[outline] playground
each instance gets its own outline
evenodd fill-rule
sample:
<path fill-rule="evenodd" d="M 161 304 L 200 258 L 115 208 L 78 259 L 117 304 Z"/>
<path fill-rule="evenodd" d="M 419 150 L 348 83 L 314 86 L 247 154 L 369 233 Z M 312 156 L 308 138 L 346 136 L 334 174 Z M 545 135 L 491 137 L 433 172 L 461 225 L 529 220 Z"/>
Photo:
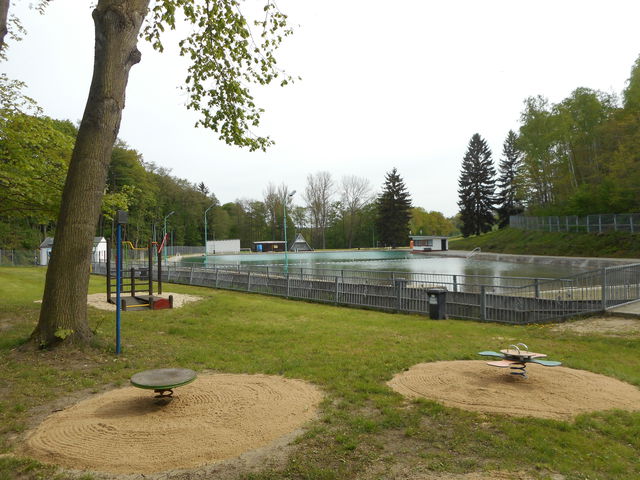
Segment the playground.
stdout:
<path fill-rule="evenodd" d="M 7 300 L 6 312 L 0 316 L 0 355 L 3 397 L 0 401 L 0 474 L 7 478 L 77 478 L 90 471 L 93 478 L 135 479 L 252 478 L 263 480 L 275 478 L 449 480 L 527 479 L 639 478 L 638 453 L 640 363 L 637 337 L 555 330 L 555 325 L 512 326 L 451 320 L 432 321 L 420 316 L 340 308 L 243 293 L 176 285 L 165 286 L 173 292 L 202 298 L 175 310 L 122 311 L 122 354 L 116 358 L 113 351 L 114 312 L 90 308 L 90 324 L 97 333 L 96 346 L 84 352 L 36 351 L 20 348 L 32 329 L 43 272 L 32 269 L 4 269 L 0 271 L 0 292 Z M 488 365 L 477 353 L 489 349 L 498 350 L 522 341 L 563 364 L 553 368 L 532 364 L 525 380 Z M 152 392 L 131 386 L 130 379 L 140 371 L 176 365 L 197 372 L 196 380 L 175 390 L 173 401 L 164 406 L 155 405 Z M 90 293 L 104 295 L 104 276 L 91 278 Z M 131 460 L 122 465 L 122 444 Z M 213 439 L 209 444 L 200 445 L 202 436 Z"/>

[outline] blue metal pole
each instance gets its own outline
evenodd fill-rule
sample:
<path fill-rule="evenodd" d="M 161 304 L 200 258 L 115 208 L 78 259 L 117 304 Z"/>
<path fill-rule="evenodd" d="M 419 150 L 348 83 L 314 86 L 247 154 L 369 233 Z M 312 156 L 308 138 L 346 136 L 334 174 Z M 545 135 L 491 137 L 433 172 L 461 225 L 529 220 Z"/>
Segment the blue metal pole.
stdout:
<path fill-rule="evenodd" d="M 116 258 L 116 332 L 116 354 L 121 354 L 121 289 L 122 267 L 122 249 L 121 240 L 122 226 L 118 223 L 117 227 Z"/>

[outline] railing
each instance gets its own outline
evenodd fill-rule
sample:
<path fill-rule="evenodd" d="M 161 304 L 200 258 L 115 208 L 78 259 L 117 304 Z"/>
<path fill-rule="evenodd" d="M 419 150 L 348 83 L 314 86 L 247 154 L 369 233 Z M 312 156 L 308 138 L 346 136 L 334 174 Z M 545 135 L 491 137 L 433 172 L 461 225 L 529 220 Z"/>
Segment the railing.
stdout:
<path fill-rule="evenodd" d="M 481 249 L 480 247 L 476 247 L 468 254 L 467 254 L 466 258 L 469 259 L 476 255 L 476 254 L 481 253 Z"/>
<path fill-rule="evenodd" d="M 427 314 L 429 310 L 427 288 L 446 287 L 448 317 L 516 324 L 544 323 L 576 315 L 603 311 L 608 308 L 640 298 L 640 264 L 618 267 L 611 267 L 562 279 L 536 279 L 520 277 L 502 277 L 343 270 L 303 268 L 289 268 L 286 274 L 280 266 L 254 267 L 214 265 L 209 267 L 169 265 L 163 268 L 162 282 L 169 282 L 258 293 L 341 305 L 411 313 Z M 94 264 L 94 273 L 106 273 L 106 263 Z"/>
<path fill-rule="evenodd" d="M 634 233 L 640 232 L 640 214 L 610 214 L 579 216 L 510 216 L 509 223 L 510 227 L 528 230 L 554 232 L 576 232 L 599 233 L 611 231 L 618 231 Z"/>

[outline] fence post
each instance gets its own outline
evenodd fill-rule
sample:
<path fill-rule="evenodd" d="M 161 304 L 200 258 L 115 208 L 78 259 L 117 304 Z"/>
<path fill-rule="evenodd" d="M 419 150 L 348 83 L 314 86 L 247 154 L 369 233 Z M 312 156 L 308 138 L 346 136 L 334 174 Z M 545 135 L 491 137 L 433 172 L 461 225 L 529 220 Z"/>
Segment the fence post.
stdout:
<path fill-rule="evenodd" d="M 486 289 L 484 285 L 482 285 L 480 289 L 480 320 L 482 321 L 486 321 Z"/>
<path fill-rule="evenodd" d="M 633 218 L 632 213 L 629 217 L 630 221 L 630 229 L 631 233 L 634 233 L 634 231 Z"/>
<path fill-rule="evenodd" d="M 287 283 L 286 286 L 286 297 L 288 300 L 290 293 L 290 277 L 288 272 L 287 271 L 286 278 Z"/>
<path fill-rule="evenodd" d="M 614 220 L 614 231 L 617 232 L 617 215 L 614 214 L 613 218 Z"/>
<path fill-rule="evenodd" d="M 453 292 L 458 292 L 458 286 L 457 279 L 457 275 L 453 275 Z"/>
<path fill-rule="evenodd" d="M 607 268 L 603 268 L 602 283 L 602 294 L 601 292 L 602 307 L 603 311 L 606 310 L 607 306 L 607 297 L 606 293 L 607 285 L 607 278 L 606 271 L 607 273 Z"/>
<path fill-rule="evenodd" d="M 337 275 L 335 278 L 335 299 L 334 301 L 335 305 L 338 305 L 339 301 L 339 278 Z"/>
<path fill-rule="evenodd" d="M 219 270 L 217 266 L 215 269 L 215 287 L 218 288 L 219 282 Z"/>
<path fill-rule="evenodd" d="M 133 298 L 134 297 L 136 292 L 135 277 L 135 267 L 131 267 L 130 272 L 131 277 L 130 280 L 130 294 Z"/>
<path fill-rule="evenodd" d="M 251 282 L 251 271 L 248 272 L 247 287 L 247 291 L 250 292 Z"/>
<path fill-rule="evenodd" d="M 534 286 L 535 292 L 534 297 L 537 298 L 535 299 L 540 298 L 540 290 L 539 279 L 536 278 L 534 281 Z"/>
<path fill-rule="evenodd" d="M 194 267 L 192 264 L 190 275 L 189 284 L 192 285 L 193 283 L 193 279 Z"/>
<path fill-rule="evenodd" d="M 598 223 L 599 233 L 602 233 L 602 222 L 601 215 L 598 215 Z"/>

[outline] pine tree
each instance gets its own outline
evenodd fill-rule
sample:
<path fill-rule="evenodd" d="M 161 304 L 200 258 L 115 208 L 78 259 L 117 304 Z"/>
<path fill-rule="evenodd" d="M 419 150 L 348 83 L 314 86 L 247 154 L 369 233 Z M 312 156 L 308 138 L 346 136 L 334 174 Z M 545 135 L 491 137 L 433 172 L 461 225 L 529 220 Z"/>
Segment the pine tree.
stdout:
<path fill-rule="evenodd" d="M 517 179 L 518 171 L 521 166 L 521 153 L 517 147 L 517 136 L 513 130 L 510 130 L 503 144 L 503 157 L 499 163 L 498 193 L 496 201 L 498 208 L 498 222 L 499 228 L 503 228 L 509 225 L 509 216 L 521 214 L 524 209 L 517 196 Z"/>
<path fill-rule="evenodd" d="M 383 245 L 395 247 L 408 244 L 409 224 L 411 216 L 411 199 L 404 183 L 394 166 L 391 172 L 386 174 L 383 190 L 377 200 L 377 217 L 376 222 L 380 240 Z"/>
<path fill-rule="evenodd" d="M 491 157 L 491 151 L 486 142 L 477 132 L 472 136 L 462 163 L 462 169 L 459 179 L 459 199 L 460 215 L 462 223 L 461 233 L 466 237 L 472 234 L 479 234 L 489 231 L 494 223 L 493 209 L 495 202 L 494 196 L 495 188 L 495 171 Z"/>

